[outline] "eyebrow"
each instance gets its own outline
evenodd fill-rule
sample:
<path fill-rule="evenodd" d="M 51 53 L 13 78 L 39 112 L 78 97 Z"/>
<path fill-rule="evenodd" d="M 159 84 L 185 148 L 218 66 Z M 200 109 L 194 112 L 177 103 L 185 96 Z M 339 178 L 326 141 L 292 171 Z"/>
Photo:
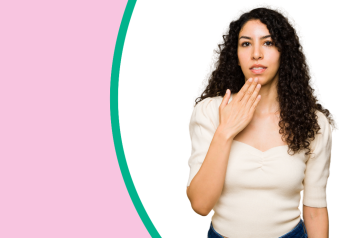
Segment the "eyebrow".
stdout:
<path fill-rule="evenodd" d="M 252 40 L 252 38 L 247 36 L 242 36 L 237 40 L 239 40 L 243 38 L 247 39 Z M 264 36 L 260 38 L 261 40 L 267 38 L 271 37 L 271 35 L 267 35 L 265 36 Z"/>

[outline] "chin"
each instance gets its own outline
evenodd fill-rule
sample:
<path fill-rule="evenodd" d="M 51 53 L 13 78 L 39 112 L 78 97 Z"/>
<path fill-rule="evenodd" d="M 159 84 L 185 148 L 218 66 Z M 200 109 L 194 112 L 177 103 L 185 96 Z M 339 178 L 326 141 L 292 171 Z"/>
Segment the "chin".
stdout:
<path fill-rule="evenodd" d="M 254 78 L 252 79 L 258 78 L 258 84 L 262 84 L 260 85 L 262 86 L 272 81 L 273 81 L 274 77 L 270 77 L 265 75 L 251 75 L 253 76 L 249 76 L 246 80 L 250 79 L 248 78 Z"/>

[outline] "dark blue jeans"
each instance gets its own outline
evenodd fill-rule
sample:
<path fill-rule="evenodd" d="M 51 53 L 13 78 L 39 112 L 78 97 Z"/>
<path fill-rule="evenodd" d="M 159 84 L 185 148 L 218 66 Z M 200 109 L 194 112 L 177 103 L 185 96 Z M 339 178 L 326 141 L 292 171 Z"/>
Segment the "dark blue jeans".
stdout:
<path fill-rule="evenodd" d="M 296 227 L 292 230 L 279 238 L 308 238 L 305 225 L 302 219 L 300 219 L 300 221 Z M 214 229 L 211 222 L 209 231 L 208 232 L 208 238 L 223 238 L 223 236 L 221 235 L 216 231 Z"/>

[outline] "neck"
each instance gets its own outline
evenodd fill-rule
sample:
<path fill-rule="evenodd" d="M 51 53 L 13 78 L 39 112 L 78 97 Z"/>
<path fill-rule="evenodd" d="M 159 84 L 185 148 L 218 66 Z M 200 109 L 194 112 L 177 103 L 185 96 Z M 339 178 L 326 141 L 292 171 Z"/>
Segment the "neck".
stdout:
<path fill-rule="evenodd" d="M 275 78 L 268 83 L 261 86 L 261 88 L 258 94 L 262 96 L 261 97 L 260 101 L 257 106 L 255 112 L 258 115 L 265 115 L 279 113 L 280 109 L 278 98 L 277 88 L 278 76 L 276 76 Z"/>

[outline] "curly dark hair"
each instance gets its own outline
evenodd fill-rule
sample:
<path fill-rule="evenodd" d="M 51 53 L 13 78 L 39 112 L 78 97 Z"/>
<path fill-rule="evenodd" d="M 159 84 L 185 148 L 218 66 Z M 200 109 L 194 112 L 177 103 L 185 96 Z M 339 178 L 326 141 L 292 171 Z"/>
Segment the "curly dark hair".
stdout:
<path fill-rule="evenodd" d="M 277 88 L 278 98 L 280 109 L 279 133 L 282 134 L 282 139 L 287 142 L 290 151 L 297 152 L 303 149 L 307 150 L 306 155 L 311 154 L 310 143 L 321 128 L 318 124 L 318 117 L 315 111 L 321 111 L 327 118 L 330 124 L 335 128 L 335 123 L 329 110 L 323 108 L 314 95 L 314 90 L 310 85 L 310 78 L 309 69 L 296 32 L 285 16 L 276 10 L 261 7 L 254 9 L 241 15 L 239 19 L 231 22 L 228 30 L 228 34 L 223 35 L 223 44 L 218 44 L 219 50 L 214 50 L 218 57 L 215 68 L 208 78 L 208 85 L 202 94 L 195 100 L 196 104 L 204 99 L 208 97 L 224 96 L 227 89 L 230 89 L 232 94 L 237 93 L 245 83 L 245 77 L 238 63 L 237 49 L 238 45 L 238 36 L 243 26 L 250 20 L 258 20 L 267 26 L 272 39 L 280 53 L 280 63 L 278 71 L 279 78 Z"/>

